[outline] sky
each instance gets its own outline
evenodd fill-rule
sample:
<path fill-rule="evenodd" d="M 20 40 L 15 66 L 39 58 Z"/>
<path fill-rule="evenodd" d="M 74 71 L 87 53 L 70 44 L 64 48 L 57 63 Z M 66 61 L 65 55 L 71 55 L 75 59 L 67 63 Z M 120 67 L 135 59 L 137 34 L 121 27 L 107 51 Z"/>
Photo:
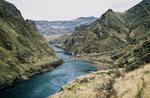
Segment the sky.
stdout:
<path fill-rule="evenodd" d="M 91 16 L 100 17 L 103 13 L 109 9 L 113 9 L 115 11 L 123 12 L 137 4 L 143 0 L 5 0 L 12 3 L 20 10 L 22 14 L 25 19 L 40 20 L 50 20 L 48 21 L 57 20 L 70 20 L 74 19 L 78 17 L 85 16 L 83 17 Z"/>

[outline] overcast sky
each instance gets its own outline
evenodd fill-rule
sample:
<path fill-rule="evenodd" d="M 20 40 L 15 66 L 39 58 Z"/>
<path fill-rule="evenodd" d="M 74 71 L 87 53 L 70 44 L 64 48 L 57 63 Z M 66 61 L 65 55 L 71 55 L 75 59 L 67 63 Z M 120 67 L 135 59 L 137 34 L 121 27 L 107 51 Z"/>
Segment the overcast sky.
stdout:
<path fill-rule="evenodd" d="M 16 5 L 17 7 L 21 12 L 25 19 L 26 18 L 34 20 L 67 20 L 74 19 L 81 16 L 93 16 L 100 17 L 102 13 L 103 13 L 107 10 L 111 8 L 112 9 L 115 11 L 119 11 L 121 12 L 125 11 L 133 6 L 137 4 L 143 0 L 6 0 Z"/>

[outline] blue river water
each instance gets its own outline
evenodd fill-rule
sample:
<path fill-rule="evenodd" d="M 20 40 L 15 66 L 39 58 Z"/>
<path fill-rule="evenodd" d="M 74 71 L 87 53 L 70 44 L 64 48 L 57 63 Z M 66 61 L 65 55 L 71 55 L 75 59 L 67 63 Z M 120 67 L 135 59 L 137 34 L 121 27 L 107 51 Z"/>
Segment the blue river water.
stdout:
<path fill-rule="evenodd" d="M 53 48 L 55 51 L 56 55 L 60 58 L 64 60 L 64 63 L 53 70 L 46 72 L 38 74 L 33 76 L 28 80 L 20 82 L 13 86 L 7 89 L 3 90 L 0 91 L 0 98 L 46 98 L 51 95 L 55 93 L 64 85 L 70 81 L 78 77 L 79 76 L 86 74 L 92 71 L 96 71 L 96 67 L 92 64 L 85 61 L 77 60 L 72 60 L 70 54 L 67 52 L 61 49 L 54 47 Z"/>

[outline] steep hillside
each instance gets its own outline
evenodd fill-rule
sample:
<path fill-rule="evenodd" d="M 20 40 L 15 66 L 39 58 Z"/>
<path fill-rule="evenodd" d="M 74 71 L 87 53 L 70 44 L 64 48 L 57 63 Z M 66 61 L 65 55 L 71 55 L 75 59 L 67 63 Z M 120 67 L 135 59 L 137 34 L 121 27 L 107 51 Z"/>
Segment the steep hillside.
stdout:
<path fill-rule="evenodd" d="M 114 61 L 114 67 L 117 67 L 126 68 L 127 71 L 133 70 L 137 68 L 141 65 L 146 64 L 144 63 L 149 63 L 150 61 L 150 40 L 143 40 L 145 41 L 140 41 L 140 42 L 134 45 L 130 45 L 119 51 L 117 52 L 119 53 L 117 53 L 110 58 Z"/>
<path fill-rule="evenodd" d="M 98 19 L 92 23 L 88 25 L 83 25 L 79 27 L 77 27 L 74 33 L 69 37 L 68 38 L 65 43 L 65 48 L 70 51 L 76 53 L 101 53 L 111 51 L 115 51 L 125 46 L 130 44 L 134 44 L 141 40 L 149 38 L 150 34 L 150 26 L 149 28 L 150 20 L 150 13 L 149 15 L 150 9 L 150 3 L 148 0 L 144 0 L 132 8 L 123 13 L 117 13 L 110 9 L 105 13 Z"/>
<path fill-rule="evenodd" d="M 114 61 L 114 62 L 118 62 L 119 60 L 121 66 L 115 66 L 119 63 L 114 63 L 116 64 L 112 67 L 113 69 L 97 71 L 98 72 L 93 72 L 89 74 L 79 77 L 75 80 L 62 87 L 59 92 L 49 97 L 50 98 L 149 98 L 150 94 L 149 95 L 150 87 L 150 82 L 149 84 L 150 78 L 150 57 L 150 40 L 146 40 L 146 41 L 139 43 L 133 47 L 129 50 L 126 50 L 125 54 L 120 55 L 117 59 L 117 56 Z"/>
<path fill-rule="evenodd" d="M 127 26 L 128 24 L 129 34 L 130 32 L 129 37 L 138 41 L 139 40 L 144 39 L 147 37 L 145 36 L 150 36 L 150 31 L 149 33 L 150 27 L 150 4 L 149 0 L 144 0 L 138 4 L 130 9 L 123 13 L 124 14 L 123 17 L 124 21 L 125 19 Z"/>
<path fill-rule="evenodd" d="M 70 34 L 74 31 L 75 27 L 82 25 L 80 24 L 85 24 L 93 22 L 93 21 L 97 19 L 94 17 L 80 17 L 74 20 L 66 21 L 35 21 L 37 27 L 48 40 L 52 40 L 62 35 L 66 34 Z"/>
<path fill-rule="evenodd" d="M 55 55 L 53 51 L 48 45 L 45 39 L 40 34 L 35 26 L 34 22 L 33 22 L 29 20 L 24 20 L 20 13 L 20 12 L 14 5 L 3 0 L 0 0 L 0 88 L 10 85 L 14 82 L 23 79 L 25 79 L 29 76 L 43 69 L 57 65 L 58 62 L 59 64 L 59 60 Z"/>
<path fill-rule="evenodd" d="M 110 9 L 108 11 L 101 16 L 101 18 L 100 18 L 94 22 L 88 25 L 84 25 L 77 28 L 70 38 L 67 39 L 65 43 L 67 49 L 73 52 L 81 53 L 83 52 L 87 53 L 98 52 L 104 52 L 108 51 L 113 50 L 114 47 L 118 48 L 123 46 L 123 45 L 127 43 L 126 38 L 126 33 L 128 33 L 128 29 L 126 27 L 125 23 L 115 12 Z"/>

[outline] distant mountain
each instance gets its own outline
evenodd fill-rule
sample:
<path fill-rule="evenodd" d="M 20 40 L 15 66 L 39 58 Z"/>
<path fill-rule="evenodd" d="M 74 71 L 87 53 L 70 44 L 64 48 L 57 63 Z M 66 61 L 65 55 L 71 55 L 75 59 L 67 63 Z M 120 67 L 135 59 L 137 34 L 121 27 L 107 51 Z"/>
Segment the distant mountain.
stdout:
<path fill-rule="evenodd" d="M 85 21 L 85 23 L 89 23 L 96 19 L 96 17 L 92 16 L 88 17 L 80 17 L 75 20 L 78 21 Z"/>
<path fill-rule="evenodd" d="M 111 8 L 107 11 L 99 18 L 95 21 L 89 24 L 80 26 L 76 28 L 76 29 L 70 37 L 68 37 L 65 43 L 66 49 L 71 51 L 72 52 L 81 53 L 85 52 L 83 53 L 103 52 L 116 51 L 114 50 L 122 48 L 127 45 L 136 43 L 142 40 L 150 38 L 150 4 L 149 0 L 144 0 L 138 4 L 130 9 L 123 13 L 114 12 Z"/>
<path fill-rule="evenodd" d="M 9 3 L 4 0 L 0 0 L 0 88 L 2 88 L 6 86 L 9 86 L 19 80 L 27 79 L 30 76 L 47 68 L 53 68 L 55 65 L 59 60 L 56 56 L 53 51 L 49 46 L 47 42 L 44 38 L 38 31 L 33 21 L 28 20 L 24 20 L 20 12 L 13 4 Z"/>
<path fill-rule="evenodd" d="M 66 21 L 35 21 L 37 28 L 41 31 L 43 35 L 47 36 L 63 34 L 67 34 L 73 32 L 76 27 L 81 25 L 82 24 L 88 24 L 96 20 L 96 18 L 94 17 L 80 17 L 74 20 Z"/>

